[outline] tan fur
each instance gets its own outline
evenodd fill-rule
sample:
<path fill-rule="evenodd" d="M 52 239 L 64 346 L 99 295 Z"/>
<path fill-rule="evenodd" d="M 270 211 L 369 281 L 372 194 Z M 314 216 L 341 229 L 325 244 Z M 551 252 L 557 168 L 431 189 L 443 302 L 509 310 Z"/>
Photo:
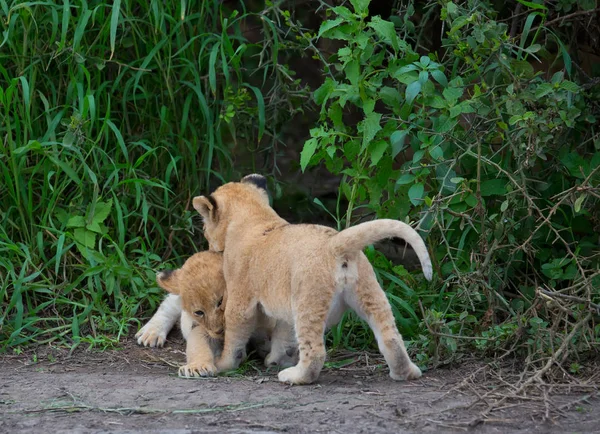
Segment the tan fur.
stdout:
<path fill-rule="evenodd" d="M 216 374 L 215 359 L 222 351 L 225 326 L 224 310 L 227 302 L 227 293 L 222 268 L 223 259 L 221 253 L 206 251 L 191 256 L 179 270 L 157 273 L 157 281 L 160 286 L 172 294 L 179 296 L 181 300 L 181 328 L 186 342 L 186 355 L 187 363 L 179 369 L 180 376 L 212 376 Z M 252 346 L 260 356 L 265 357 L 265 366 L 292 366 L 297 360 L 294 338 L 283 340 L 280 336 L 288 337 L 290 328 L 285 323 L 281 323 L 260 313 L 256 319 L 256 324 L 252 333 Z M 239 362 L 246 357 L 245 347 L 236 354 Z M 271 335 L 277 336 L 277 345 L 271 345 Z"/>
<path fill-rule="evenodd" d="M 324 330 L 337 323 L 346 309 L 351 308 L 367 321 L 374 332 L 380 348 L 390 368 L 390 376 L 397 380 L 417 378 L 421 375 L 419 368 L 410 361 L 401 336 L 396 327 L 389 302 L 376 280 L 373 269 L 361 250 L 369 243 L 382 238 L 395 236 L 407 239 L 420 257 L 426 278 L 431 278 L 431 264 L 423 241 L 410 226 L 391 220 L 382 220 L 357 226 L 339 233 L 331 228 L 315 225 L 291 225 L 277 215 L 269 205 L 264 179 L 259 175 L 249 175 L 239 183 L 229 183 L 220 187 L 209 197 L 195 197 L 193 203 L 195 208 L 203 217 L 206 237 L 214 248 L 224 252 L 223 270 L 228 290 L 228 300 L 225 311 L 227 325 L 223 353 L 217 363 L 218 370 L 228 370 L 237 366 L 236 353 L 246 344 L 256 320 L 256 315 L 261 309 L 269 316 L 288 323 L 293 327 L 299 345 L 300 359 L 297 365 L 279 372 L 279 381 L 297 384 L 313 383 L 318 377 L 325 359 Z"/>
<path fill-rule="evenodd" d="M 208 251 L 195 254 L 189 258 L 180 269 L 168 272 L 161 272 L 157 274 L 157 283 L 164 289 L 173 294 L 180 296 L 182 309 L 181 326 L 182 332 L 186 340 L 186 365 L 179 368 L 180 375 L 185 377 L 196 376 L 213 376 L 218 372 L 215 363 L 215 353 L 220 352 L 224 333 L 224 314 L 226 291 L 226 287 L 222 269 L 222 254 Z"/>

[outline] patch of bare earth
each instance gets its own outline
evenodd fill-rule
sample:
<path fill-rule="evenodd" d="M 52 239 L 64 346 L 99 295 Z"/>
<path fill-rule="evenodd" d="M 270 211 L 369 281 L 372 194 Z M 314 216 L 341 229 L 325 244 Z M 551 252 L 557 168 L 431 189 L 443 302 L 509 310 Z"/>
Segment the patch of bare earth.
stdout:
<path fill-rule="evenodd" d="M 130 338 L 122 349 L 103 352 L 76 351 L 70 355 L 66 351 L 43 347 L 27 354 L 1 356 L 0 383 L 0 433 L 23 432 L 136 432 L 208 433 L 277 432 L 301 433 L 316 432 L 350 433 L 463 432 L 600 432 L 600 404 L 597 382 L 592 381 L 533 388 L 516 399 L 511 394 L 510 379 L 515 367 L 502 369 L 480 362 L 426 372 L 421 380 L 395 383 L 387 376 L 387 369 L 379 355 L 356 353 L 334 355 L 316 384 L 308 386 L 288 386 L 277 382 L 275 373 L 261 368 L 250 368 L 245 375 L 189 380 L 178 378 L 176 366 L 185 359 L 181 339 L 174 337 L 165 349 L 147 349 L 136 346 Z"/>

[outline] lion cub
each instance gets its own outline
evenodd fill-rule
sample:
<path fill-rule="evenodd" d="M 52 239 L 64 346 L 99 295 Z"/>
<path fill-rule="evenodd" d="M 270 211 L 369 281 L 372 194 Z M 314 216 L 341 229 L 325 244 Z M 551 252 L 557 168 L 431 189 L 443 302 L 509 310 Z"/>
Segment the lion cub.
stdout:
<path fill-rule="evenodd" d="M 226 287 L 222 271 L 222 254 L 214 252 L 207 251 L 191 255 L 180 269 L 159 272 L 156 277 L 158 285 L 170 293 L 150 320 L 136 335 L 139 344 L 146 346 L 163 346 L 168 333 L 178 319 L 181 318 L 181 329 L 186 342 L 186 365 L 179 367 L 179 375 L 184 377 L 199 376 L 212 376 L 216 374 L 215 359 L 220 353 L 222 349 L 224 329 L 223 302 Z M 201 294 L 206 302 L 200 307 L 194 300 L 195 294 Z"/>
<path fill-rule="evenodd" d="M 318 377 L 325 361 L 324 331 L 339 321 L 345 310 L 351 308 L 373 328 L 379 347 L 390 369 L 390 376 L 396 380 L 413 379 L 421 376 L 421 370 L 410 361 L 401 336 L 397 329 L 390 305 L 384 292 L 379 285 L 371 265 L 361 250 L 366 246 L 384 238 L 399 237 L 405 239 L 413 248 L 419 257 L 425 277 L 431 280 L 432 268 L 426 246 L 420 236 L 410 226 L 395 220 L 378 220 L 364 223 L 340 232 L 324 226 L 303 224 L 293 225 L 279 217 L 269 204 L 265 178 L 259 175 L 248 175 L 239 183 L 228 183 L 218 188 L 213 194 L 194 198 L 193 204 L 204 220 L 204 234 L 214 250 L 223 251 L 223 269 L 228 291 L 228 299 L 225 311 L 227 327 L 222 354 L 216 365 L 221 371 L 236 367 L 240 358 L 235 356 L 243 349 L 251 334 L 259 312 L 288 323 L 295 331 L 299 348 L 299 361 L 297 365 L 281 371 L 278 376 L 279 381 L 296 384 L 313 383 Z M 273 346 L 279 337 L 273 336 Z"/>
<path fill-rule="evenodd" d="M 182 334 L 186 340 L 186 365 L 179 367 L 179 375 L 184 377 L 213 376 L 217 373 L 214 359 L 220 355 L 223 347 L 223 338 L 225 326 L 224 311 L 227 293 L 222 270 L 222 253 L 207 251 L 192 255 L 180 269 L 157 272 L 157 284 L 170 293 L 147 324 L 135 335 L 138 344 L 151 347 L 164 345 L 167 335 L 176 322 L 180 317 Z M 252 336 L 251 347 L 256 350 L 260 357 L 266 357 L 265 362 L 266 366 L 293 366 L 296 362 L 295 342 L 287 340 L 283 354 L 281 350 L 271 351 L 271 335 L 277 332 L 277 321 L 262 315 L 258 319 L 257 327 Z M 239 358 L 245 357 L 244 351 Z"/>

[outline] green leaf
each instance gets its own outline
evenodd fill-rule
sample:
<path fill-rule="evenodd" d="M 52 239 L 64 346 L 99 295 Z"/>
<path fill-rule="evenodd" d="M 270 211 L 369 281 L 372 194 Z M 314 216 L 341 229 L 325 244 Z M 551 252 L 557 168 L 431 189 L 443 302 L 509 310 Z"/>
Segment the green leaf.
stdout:
<path fill-rule="evenodd" d="M 443 151 L 440 146 L 435 146 L 429 149 L 429 153 L 432 158 L 436 160 L 441 161 L 444 159 Z"/>
<path fill-rule="evenodd" d="M 425 150 L 423 149 L 421 149 L 414 152 L 413 157 L 413 161 L 412 159 L 413 164 L 417 164 L 423 157 L 425 154 Z"/>
<path fill-rule="evenodd" d="M 422 85 L 419 81 L 414 81 L 414 82 L 408 85 L 406 89 L 405 97 L 407 104 L 411 104 L 419 93 L 420 93 Z"/>
<path fill-rule="evenodd" d="M 408 85 L 418 80 L 419 76 L 419 74 L 415 71 L 411 71 L 407 72 L 401 72 L 403 73 L 398 72 L 393 75 L 393 77 L 401 83 Z"/>
<path fill-rule="evenodd" d="M 529 1 L 523 0 L 516 0 L 520 3 L 530 8 L 531 9 L 544 10 L 548 10 L 548 8 L 542 4 L 534 3 Z"/>
<path fill-rule="evenodd" d="M 554 91 L 554 89 L 552 85 L 548 83 L 541 83 L 537 88 L 535 92 L 535 96 L 537 100 L 538 99 L 541 98 Z"/>
<path fill-rule="evenodd" d="M 580 91 L 580 87 L 578 85 L 573 82 L 566 80 L 561 83 L 560 88 L 561 88 L 573 93 L 577 93 Z"/>
<path fill-rule="evenodd" d="M 103 233 L 103 229 L 101 225 L 100 227 L 100 223 L 99 223 L 92 221 L 90 224 L 86 225 L 86 229 L 92 232 L 99 233 L 97 234 L 101 234 Z"/>
<path fill-rule="evenodd" d="M 349 0 L 352 5 L 354 9 L 357 14 L 366 15 L 368 12 L 368 6 L 371 0 Z"/>
<path fill-rule="evenodd" d="M 112 207 L 112 199 L 109 199 L 108 202 L 97 202 L 96 205 L 93 218 L 91 222 L 100 223 L 104 222 L 109 215 Z"/>
<path fill-rule="evenodd" d="M 385 42 L 391 44 L 394 50 L 396 51 L 399 49 L 398 38 L 395 28 L 394 24 L 391 22 L 383 20 L 378 16 L 374 16 L 368 26 L 374 29 L 377 35 L 381 37 Z"/>
<path fill-rule="evenodd" d="M 480 193 L 482 197 L 494 195 L 505 195 L 507 191 L 506 188 L 506 180 L 500 179 L 492 179 L 481 182 L 480 189 Z"/>
<path fill-rule="evenodd" d="M 81 228 L 85 227 L 85 218 L 82 216 L 73 216 L 68 219 L 66 226 L 68 228 Z"/>
<path fill-rule="evenodd" d="M 519 60 L 515 59 L 511 61 L 511 66 L 513 74 L 519 76 L 526 78 L 532 78 L 534 74 L 534 69 L 530 62 L 523 60 Z"/>
<path fill-rule="evenodd" d="M 384 140 L 380 140 L 371 144 L 369 148 L 371 161 L 371 166 L 375 166 L 380 160 L 384 154 L 388 147 L 388 142 Z"/>
<path fill-rule="evenodd" d="M 431 75 L 438 83 L 444 87 L 448 87 L 448 81 L 444 73 L 440 70 L 432 70 L 434 71 L 430 71 Z"/>
<path fill-rule="evenodd" d="M 352 12 L 347 8 L 343 6 L 337 6 L 331 9 L 333 10 L 334 14 L 339 16 L 348 20 L 354 18 L 354 16 Z"/>
<path fill-rule="evenodd" d="M 255 96 L 257 101 L 258 111 L 258 138 L 260 141 L 264 133 L 266 123 L 265 122 L 265 105 L 262 93 L 259 88 L 246 83 L 244 85 L 252 90 Z"/>
<path fill-rule="evenodd" d="M 590 11 L 596 8 L 597 6 L 597 0 L 579 0 L 578 3 L 581 9 L 588 11 Z"/>
<path fill-rule="evenodd" d="M 435 132 L 440 134 L 445 133 L 453 129 L 457 122 L 456 118 L 455 120 L 443 115 L 438 118 L 433 118 L 433 127 Z"/>
<path fill-rule="evenodd" d="M 400 109 L 401 96 L 397 89 L 385 86 L 380 89 L 379 95 L 384 103 L 394 109 Z"/>
<path fill-rule="evenodd" d="M 116 34 L 120 12 L 120 8 L 121 0 L 115 0 L 112 6 L 112 10 L 110 24 L 110 42 L 111 54 L 109 60 L 113 57 L 115 51 L 116 39 Z"/>
<path fill-rule="evenodd" d="M 122 135 L 120 131 L 116 126 L 110 119 L 106 119 L 105 122 L 114 133 L 118 143 L 121 149 L 126 161 L 129 162 L 129 154 Z"/>
<path fill-rule="evenodd" d="M 368 115 L 374 111 L 375 105 L 375 100 L 373 99 L 368 99 L 363 101 L 363 113 L 364 111 L 365 115 Z"/>
<path fill-rule="evenodd" d="M 321 105 L 326 102 L 329 97 L 335 88 L 336 84 L 335 81 L 328 77 L 324 82 L 319 88 L 315 90 L 313 94 L 313 98 L 316 104 Z"/>
<path fill-rule="evenodd" d="M 506 200 L 502 202 L 501 207 L 501 211 L 504 212 L 508 209 L 509 202 L 507 201 L 509 200 Z"/>
<path fill-rule="evenodd" d="M 408 184 L 413 182 L 415 178 L 415 176 L 411 174 L 404 174 L 396 181 L 396 185 L 403 185 Z"/>
<path fill-rule="evenodd" d="M 439 163 L 441 164 L 436 165 L 435 171 L 436 177 L 442 188 L 441 191 L 442 193 L 446 194 L 455 192 L 457 188 L 456 183 L 452 182 L 452 179 L 456 178 L 456 173 L 451 167 L 444 163 Z"/>
<path fill-rule="evenodd" d="M 447 10 L 449 15 L 452 16 L 456 15 L 458 12 L 458 7 L 452 2 L 448 2 L 446 5 Z"/>
<path fill-rule="evenodd" d="M 301 152 L 300 159 L 301 170 L 304 171 L 309 163 L 317 148 L 318 142 L 316 138 L 311 138 L 305 142 L 304 146 Z"/>
<path fill-rule="evenodd" d="M 394 158 L 406 147 L 405 140 L 408 134 L 409 134 L 409 130 L 401 130 L 393 132 L 390 138 L 392 149 L 392 158 Z"/>
<path fill-rule="evenodd" d="M 423 195 L 424 193 L 424 186 L 421 182 L 416 184 L 412 185 L 408 192 L 408 195 L 411 202 L 414 206 L 417 206 L 421 204 Z"/>
<path fill-rule="evenodd" d="M 477 206 L 478 202 L 477 198 L 473 194 L 469 194 L 464 198 L 465 203 L 471 207 L 473 207 Z"/>
<path fill-rule="evenodd" d="M 584 193 L 575 201 L 574 206 L 574 211 L 577 213 L 579 213 L 581 209 L 581 207 L 587 195 L 585 194 L 587 193 Z"/>
<path fill-rule="evenodd" d="M 449 113 L 450 117 L 453 118 L 459 116 L 460 114 L 467 113 L 473 113 L 474 111 L 473 107 L 469 104 L 469 101 L 464 101 L 450 108 Z"/>
<path fill-rule="evenodd" d="M 81 180 L 75 171 L 65 162 L 57 158 L 53 155 L 51 154 L 47 154 L 48 158 L 54 163 L 61 168 L 74 183 L 79 185 L 81 184 Z"/>
<path fill-rule="evenodd" d="M 59 45 L 59 50 L 65 49 L 66 44 L 66 40 L 67 34 L 69 27 L 70 12 L 71 8 L 68 0 L 63 0 L 63 7 L 62 24 L 61 37 L 61 41 Z M 5 16 L 9 15 L 9 11 L 4 11 Z M 7 35 L 10 32 L 6 32 Z"/>
<path fill-rule="evenodd" d="M 366 116 L 363 122 L 363 131 L 362 150 L 366 149 L 377 133 L 381 128 L 380 122 L 382 114 L 373 112 Z"/>
<path fill-rule="evenodd" d="M 69 147 L 73 145 L 76 139 L 76 138 L 75 134 L 71 131 L 70 130 L 66 132 L 63 138 L 62 144 L 67 147 Z"/>
<path fill-rule="evenodd" d="M 353 86 L 357 86 L 360 78 L 360 69 L 359 64 L 357 60 L 351 61 L 345 66 L 344 71 L 348 80 Z"/>
<path fill-rule="evenodd" d="M 318 37 L 319 38 L 326 32 L 338 26 L 344 22 L 346 21 L 342 18 L 339 17 L 333 20 L 324 21 L 319 28 Z"/>
<path fill-rule="evenodd" d="M 93 249 L 95 245 L 96 234 L 83 228 L 76 228 L 74 231 L 74 237 L 76 242 L 90 249 Z"/>
<path fill-rule="evenodd" d="M 453 104 L 455 104 L 459 98 L 463 95 L 463 88 L 449 88 L 449 87 L 444 89 L 442 93 L 445 99 L 449 102 Z"/>
<path fill-rule="evenodd" d="M 217 42 L 212 48 L 211 53 L 209 59 L 209 65 L 208 63 L 209 71 L 209 83 L 212 94 L 216 96 L 217 89 L 216 78 L 216 62 L 220 47 L 220 43 Z"/>

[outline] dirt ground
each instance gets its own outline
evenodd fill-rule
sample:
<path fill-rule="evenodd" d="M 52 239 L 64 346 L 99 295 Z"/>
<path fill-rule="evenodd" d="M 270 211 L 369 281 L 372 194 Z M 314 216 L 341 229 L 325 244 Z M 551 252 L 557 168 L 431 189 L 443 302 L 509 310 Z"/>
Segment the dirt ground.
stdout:
<path fill-rule="evenodd" d="M 0 433 L 29 432 L 126 433 L 166 432 L 171 433 L 280 433 L 330 432 L 334 433 L 481 432 L 486 433 L 529 432 L 533 433 L 600 432 L 600 404 L 598 384 L 552 388 L 549 394 L 535 394 L 520 400 L 509 399 L 489 412 L 489 406 L 502 390 L 507 390 L 506 381 L 480 362 L 426 372 L 421 380 L 401 383 L 391 381 L 380 355 L 361 353 L 334 354 L 316 384 L 308 386 L 288 386 L 277 382 L 275 372 L 268 372 L 257 363 L 243 374 L 209 379 L 181 379 L 176 376 L 176 366 L 185 359 L 181 338 L 173 337 L 165 349 L 149 349 L 138 347 L 131 338 L 125 341 L 122 349 L 101 352 L 78 349 L 70 355 L 66 350 L 43 347 L 18 355 L 0 355 Z"/>

